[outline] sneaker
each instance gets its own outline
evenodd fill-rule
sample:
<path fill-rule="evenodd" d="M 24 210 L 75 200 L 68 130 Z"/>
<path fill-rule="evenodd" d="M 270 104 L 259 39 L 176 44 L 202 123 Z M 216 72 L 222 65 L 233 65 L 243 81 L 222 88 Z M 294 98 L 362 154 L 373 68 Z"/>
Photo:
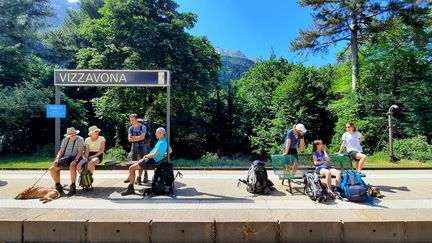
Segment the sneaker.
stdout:
<path fill-rule="evenodd" d="M 135 194 L 135 192 L 133 184 L 129 184 L 128 188 L 124 191 L 122 192 L 121 193 L 122 196 L 131 195 L 131 194 Z"/>
<path fill-rule="evenodd" d="M 60 183 L 56 183 L 55 185 L 55 189 L 61 194 L 64 194 L 63 188 Z"/>
<path fill-rule="evenodd" d="M 146 172 L 144 175 L 143 183 L 147 183 L 149 180 L 148 179 L 148 175 Z"/>
<path fill-rule="evenodd" d="M 76 194 L 76 187 L 75 183 L 74 183 L 70 185 L 70 189 L 68 193 L 68 196 L 71 196 Z"/>
<path fill-rule="evenodd" d="M 333 201 L 334 200 L 336 199 L 336 195 L 330 190 L 328 190 L 327 193 Z"/>
<path fill-rule="evenodd" d="M 130 181 L 129 176 L 128 178 L 124 180 L 124 183 L 129 183 Z"/>
<path fill-rule="evenodd" d="M 138 176 L 135 181 L 135 184 L 138 185 L 142 185 L 141 179 L 142 178 Z"/>

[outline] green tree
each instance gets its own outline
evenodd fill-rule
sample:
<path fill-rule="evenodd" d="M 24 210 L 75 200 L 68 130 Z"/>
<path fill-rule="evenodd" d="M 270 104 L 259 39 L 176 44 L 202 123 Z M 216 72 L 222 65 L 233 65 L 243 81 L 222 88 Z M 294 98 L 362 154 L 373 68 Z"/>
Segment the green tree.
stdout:
<path fill-rule="evenodd" d="M 282 58 L 278 60 L 273 56 L 267 61 L 259 62 L 250 71 L 246 73 L 246 77 L 237 81 L 236 85 L 238 89 L 238 98 L 242 103 L 242 121 L 245 125 L 245 133 L 250 140 L 256 154 L 261 155 L 266 155 L 277 152 L 281 152 L 282 146 L 286 131 L 290 129 L 296 123 L 304 123 L 308 130 L 307 141 L 320 138 L 329 143 L 331 134 L 334 119 L 326 109 L 328 103 L 332 96 L 330 90 L 333 71 L 330 65 L 319 69 L 290 63 Z"/>
<path fill-rule="evenodd" d="M 53 15 L 52 8 L 49 0 L 0 0 L 0 57 L 0 77 L 1 85 L 8 86 L 12 86 L 26 80 L 33 78 L 31 73 L 27 72 L 32 68 L 32 58 L 29 52 L 35 50 L 35 45 L 39 40 L 40 31 L 46 26 L 44 18 Z"/>
<path fill-rule="evenodd" d="M 344 0 L 299 0 L 300 5 L 304 7 L 312 7 L 313 11 L 313 24 L 311 28 L 307 30 L 301 30 L 299 35 L 291 44 L 292 51 L 303 50 L 310 50 L 314 53 L 327 51 L 329 46 L 334 45 L 339 42 L 348 42 L 348 46 L 351 50 L 352 89 L 355 93 L 359 75 L 359 46 L 364 43 L 371 40 L 376 34 L 387 30 L 399 22 L 394 19 L 402 20 L 405 23 L 422 29 L 425 23 L 425 14 L 427 13 L 430 3 L 429 1 L 407 0 L 394 0 L 390 1 L 370 0 L 352 0 L 348 1 Z"/>
<path fill-rule="evenodd" d="M 180 13 L 175 10 L 179 6 L 171 0 L 157 1 L 130 1 L 108 0 L 103 7 L 99 10 L 100 18 L 85 18 L 83 22 L 79 24 L 79 32 L 85 46 L 79 47 L 75 57 L 76 63 L 76 68 L 99 69 L 165 69 L 171 71 L 172 85 L 172 134 L 176 155 L 180 155 L 196 157 L 203 153 L 212 141 L 207 140 L 207 135 L 211 133 L 211 127 L 208 122 L 209 114 L 203 113 L 211 92 L 215 87 L 220 63 L 219 56 L 205 37 L 193 37 L 183 30 L 193 27 L 197 17 L 190 13 Z M 135 112 L 152 118 L 154 126 L 165 126 L 165 95 L 163 90 L 153 89 L 110 89 L 103 90 L 104 95 L 93 99 L 96 115 L 105 122 L 114 123 L 116 133 L 115 138 L 120 145 L 128 144 L 125 140 L 128 114 Z"/>

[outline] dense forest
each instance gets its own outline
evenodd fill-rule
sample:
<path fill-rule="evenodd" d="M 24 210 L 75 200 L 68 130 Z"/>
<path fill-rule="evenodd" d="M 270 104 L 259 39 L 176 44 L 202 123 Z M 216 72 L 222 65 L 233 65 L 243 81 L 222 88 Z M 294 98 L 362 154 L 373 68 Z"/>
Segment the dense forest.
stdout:
<path fill-rule="evenodd" d="M 253 60 L 225 55 L 212 46 L 206 36 L 193 36 L 186 31 L 194 26 L 198 17 L 193 13 L 179 13 L 177 3 L 171 0 L 81 0 L 77 10 L 69 9 L 60 27 L 54 28 L 47 23 L 47 19 L 56 15 L 51 0 L 0 0 L 0 136 L 3 154 L 24 153 L 54 153 L 54 121 L 45 117 L 45 105 L 54 103 L 53 69 L 165 69 L 171 71 L 172 82 L 171 135 L 175 158 L 197 159 L 210 154 L 226 158 L 266 157 L 270 154 L 280 152 L 286 131 L 297 123 L 302 123 L 307 127 L 306 143 L 321 138 L 332 152 L 339 146 L 344 124 L 353 121 L 366 138 L 364 145 L 368 154 L 387 149 L 387 109 L 394 104 L 400 108 L 394 112 L 395 135 L 397 156 L 409 159 L 432 160 L 432 33 L 432 14 L 429 1 L 395 1 L 401 5 L 391 6 L 394 11 L 383 15 L 372 14 L 380 8 L 375 0 L 352 1 L 354 5 L 342 7 L 368 6 L 370 12 L 358 13 L 359 39 L 355 49 L 349 48 L 340 51 L 336 64 L 319 67 L 295 63 L 274 54 L 267 60 Z M 165 90 L 150 88 L 115 88 L 69 87 L 62 89 L 62 103 L 67 104 L 67 118 L 62 120 L 62 131 L 71 126 L 83 131 L 84 136 L 89 126 L 98 125 L 107 139 L 107 150 L 129 150 L 127 139 L 128 117 L 132 112 L 151 120 L 151 129 L 165 125 Z M 330 23 L 343 23 L 342 19 L 330 19 L 324 14 L 331 6 L 325 6 L 326 1 L 316 1 L 322 4 L 314 6 L 315 18 L 326 18 L 321 29 L 334 40 L 339 25 L 329 26 Z M 311 38 L 324 34 L 311 31 L 303 31 L 292 45 L 297 52 L 314 46 L 313 52 L 326 51 L 317 44 L 320 40 Z M 305 6 L 311 1 L 300 1 Z"/>

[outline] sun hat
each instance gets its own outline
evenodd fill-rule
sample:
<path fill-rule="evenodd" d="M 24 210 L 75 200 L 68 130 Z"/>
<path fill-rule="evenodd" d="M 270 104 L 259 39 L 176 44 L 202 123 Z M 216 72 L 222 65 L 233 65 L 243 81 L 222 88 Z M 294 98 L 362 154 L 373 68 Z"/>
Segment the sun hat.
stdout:
<path fill-rule="evenodd" d="M 66 134 L 63 135 L 66 137 L 70 137 L 70 136 L 78 134 L 80 131 L 75 129 L 74 127 L 70 127 L 68 128 L 67 129 Z"/>
<path fill-rule="evenodd" d="M 96 126 L 92 126 L 88 128 L 90 129 L 89 130 L 88 135 L 89 135 L 94 132 L 99 132 L 102 130 L 100 129 Z"/>
<path fill-rule="evenodd" d="M 302 131 L 304 133 L 308 132 L 307 131 L 304 125 L 299 123 L 300 124 L 296 124 L 295 129 L 298 130 Z"/>

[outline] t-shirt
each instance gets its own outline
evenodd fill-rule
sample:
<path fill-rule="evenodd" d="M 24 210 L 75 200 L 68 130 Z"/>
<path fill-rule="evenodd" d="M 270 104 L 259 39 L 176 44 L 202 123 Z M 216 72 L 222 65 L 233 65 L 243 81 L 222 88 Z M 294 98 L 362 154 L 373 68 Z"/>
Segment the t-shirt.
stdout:
<path fill-rule="evenodd" d="M 167 145 L 167 140 L 166 138 L 163 138 L 159 139 L 155 146 L 150 152 L 150 154 L 152 154 L 156 152 L 156 150 L 159 150 L 159 152 L 155 158 L 154 156 L 154 160 L 157 162 L 158 162 L 162 159 L 164 155 L 167 151 L 168 143 Z"/>
<path fill-rule="evenodd" d="M 342 137 L 342 140 L 345 141 L 347 149 L 347 152 L 355 151 L 359 152 L 363 152 L 362 147 L 360 144 L 360 138 L 362 135 L 361 133 L 356 131 L 352 134 L 348 133 L 350 132 L 345 132 Z"/>
<path fill-rule="evenodd" d="M 89 145 L 89 152 L 99 152 L 101 145 L 101 143 L 106 141 L 104 137 L 102 136 L 98 136 L 97 140 L 95 141 L 92 140 L 91 137 L 86 138 L 85 141 L 85 145 Z"/>
<path fill-rule="evenodd" d="M 141 125 L 135 126 L 133 125 L 129 127 L 128 132 L 130 134 L 133 136 L 141 136 L 141 134 L 146 134 L 147 130 L 146 126 L 139 124 Z M 144 147 L 144 144 L 142 142 L 143 140 L 136 142 L 132 142 L 132 146 L 135 147 Z"/>
<path fill-rule="evenodd" d="M 63 156 L 66 157 L 76 156 L 78 153 L 78 148 L 80 147 L 84 147 L 84 140 L 81 136 L 77 136 L 75 140 L 70 140 L 70 138 L 64 138 L 61 143 L 61 148 L 65 148 L 65 151 Z M 67 144 L 67 148 L 66 146 Z"/>
<path fill-rule="evenodd" d="M 291 149 L 295 149 L 297 148 L 299 144 L 301 139 L 304 139 L 304 135 L 299 135 L 296 139 L 293 129 L 291 129 L 287 132 L 283 147 L 286 148 L 287 140 L 287 139 L 291 139 L 290 148 Z"/>
<path fill-rule="evenodd" d="M 318 164 L 316 166 L 322 165 L 323 164 L 327 162 L 325 156 L 326 158 L 324 150 L 323 152 L 314 151 L 313 150 L 312 155 L 317 157 Z"/>

